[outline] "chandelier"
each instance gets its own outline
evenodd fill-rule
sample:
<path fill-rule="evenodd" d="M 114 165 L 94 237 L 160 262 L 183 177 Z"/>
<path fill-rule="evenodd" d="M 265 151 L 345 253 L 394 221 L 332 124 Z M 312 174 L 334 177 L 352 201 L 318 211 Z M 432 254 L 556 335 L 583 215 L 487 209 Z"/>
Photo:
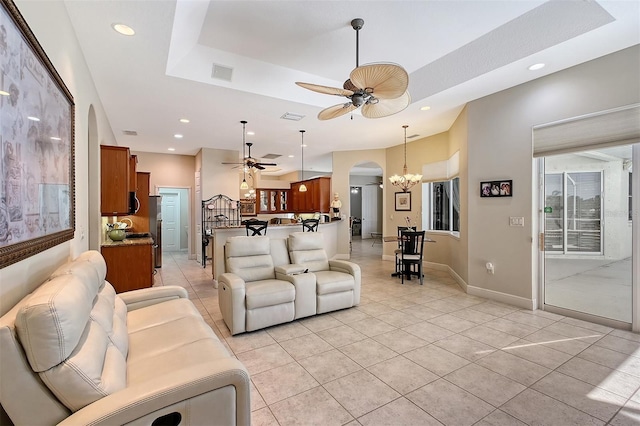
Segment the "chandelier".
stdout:
<path fill-rule="evenodd" d="M 420 182 L 422 178 L 422 174 L 411 174 L 407 172 L 406 157 L 406 134 L 408 125 L 403 125 L 404 133 L 404 157 L 403 174 L 404 175 L 400 176 L 396 174 L 388 178 L 390 182 L 393 186 L 399 187 L 403 192 L 407 192 L 411 187 Z"/>

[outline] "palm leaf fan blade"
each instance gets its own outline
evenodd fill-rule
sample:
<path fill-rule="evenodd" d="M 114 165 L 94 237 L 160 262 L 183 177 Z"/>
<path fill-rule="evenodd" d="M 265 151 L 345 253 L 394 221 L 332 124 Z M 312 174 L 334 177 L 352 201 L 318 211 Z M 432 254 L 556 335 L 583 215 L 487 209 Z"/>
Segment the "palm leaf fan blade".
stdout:
<path fill-rule="evenodd" d="M 326 120 L 335 118 L 341 116 L 350 112 L 358 108 L 349 102 L 344 104 L 340 104 L 329 107 L 321 111 L 318 115 L 318 119 L 322 120 Z"/>
<path fill-rule="evenodd" d="M 306 89 L 320 93 L 341 96 L 350 97 L 355 92 L 348 90 L 320 85 L 313 84 L 309 83 L 297 82 L 295 84 Z"/>
<path fill-rule="evenodd" d="M 373 89 L 373 94 L 376 98 L 383 99 L 394 99 L 401 96 L 407 90 L 409 78 L 407 72 L 399 65 L 388 63 L 376 63 L 361 66 L 353 70 L 350 75 L 351 82 L 357 87 L 364 90 Z"/>
<path fill-rule="evenodd" d="M 394 99 L 381 99 L 376 103 L 368 103 L 362 106 L 362 115 L 367 118 L 381 118 L 395 114 L 405 109 L 410 103 L 411 98 L 408 92 L 406 91 L 401 96 Z"/>

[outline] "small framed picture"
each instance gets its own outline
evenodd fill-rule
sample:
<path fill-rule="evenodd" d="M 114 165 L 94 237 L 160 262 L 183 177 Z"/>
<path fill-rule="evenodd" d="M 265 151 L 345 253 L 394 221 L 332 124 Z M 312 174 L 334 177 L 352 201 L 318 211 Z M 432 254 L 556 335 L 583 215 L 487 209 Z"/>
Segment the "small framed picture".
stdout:
<path fill-rule="evenodd" d="M 395 192 L 395 211 L 411 211 L 411 192 Z"/>
<path fill-rule="evenodd" d="M 480 184 L 480 198 L 497 197 L 511 197 L 513 193 L 513 187 L 512 180 L 498 180 L 494 181 L 482 181 Z"/>
<path fill-rule="evenodd" d="M 253 199 L 241 199 L 240 202 L 240 212 L 241 216 L 245 217 L 248 216 L 256 216 L 256 201 Z"/>

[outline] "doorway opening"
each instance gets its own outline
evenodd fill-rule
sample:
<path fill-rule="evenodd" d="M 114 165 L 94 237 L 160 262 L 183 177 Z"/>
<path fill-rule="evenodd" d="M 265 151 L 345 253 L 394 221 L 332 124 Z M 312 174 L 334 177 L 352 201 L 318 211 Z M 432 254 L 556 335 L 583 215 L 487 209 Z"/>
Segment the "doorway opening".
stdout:
<path fill-rule="evenodd" d="M 359 249 L 365 250 L 369 253 L 382 255 L 383 248 L 382 239 L 383 217 L 383 171 L 380 165 L 371 161 L 358 163 L 350 170 L 349 176 L 350 194 L 350 210 L 349 214 L 351 242 L 359 245 Z"/>

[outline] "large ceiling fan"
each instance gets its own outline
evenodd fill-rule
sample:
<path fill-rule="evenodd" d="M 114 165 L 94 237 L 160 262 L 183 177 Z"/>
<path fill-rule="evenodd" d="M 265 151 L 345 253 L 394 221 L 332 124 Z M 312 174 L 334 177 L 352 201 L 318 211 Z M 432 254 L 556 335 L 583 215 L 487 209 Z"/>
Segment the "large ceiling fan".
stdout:
<path fill-rule="evenodd" d="M 222 162 L 223 165 L 234 165 L 238 167 L 242 166 L 244 172 L 249 172 L 250 169 L 253 168 L 260 170 L 264 170 L 266 166 L 277 166 L 277 163 L 269 163 L 261 162 L 251 156 L 251 148 L 253 143 L 249 142 L 245 142 L 246 133 L 245 133 L 247 121 L 243 120 L 242 119 L 241 123 L 243 127 L 243 157 L 242 162 Z M 249 147 L 248 148 L 248 156 L 245 156 L 245 146 Z"/>
<path fill-rule="evenodd" d="M 373 63 L 359 66 L 359 30 L 364 26 L 364 20 L 360 18 L 351 20 L 351 25 L 356 32 L 356 67 L 351 73 L 349 79 L 344 82 L 343 89 L 301 82 L 295 83 L 302 87 L 320 93 L 348 97 L 349 102 L 332 106 L 321 111 L 318 115 L 319 120 L 327 120 L 341 116 L 361 107 L 362 115 L 367 118 L 380 118 L 395 114 L 405 109 L 410 104 L 410 96 L 407 90 L 409 78 L 405 69 L 399 65 L 391 63 Z"/>

